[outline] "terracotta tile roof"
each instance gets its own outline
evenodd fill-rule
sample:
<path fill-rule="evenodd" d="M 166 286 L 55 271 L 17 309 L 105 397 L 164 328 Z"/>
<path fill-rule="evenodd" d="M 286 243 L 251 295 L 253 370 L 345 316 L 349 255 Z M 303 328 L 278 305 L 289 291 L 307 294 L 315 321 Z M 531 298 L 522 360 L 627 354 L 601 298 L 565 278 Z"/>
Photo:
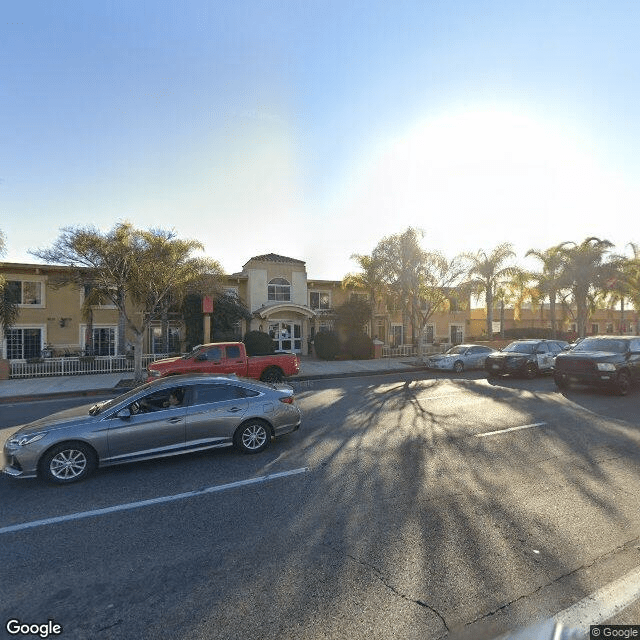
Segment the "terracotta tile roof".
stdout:
<path fill-rule="evenodd" d="M 300 264 L 304 265 L 305 261 L 300 260 L 272 253 L 262 255 L 253 257 L 247 262 L 256 261 L 286 263 Z"/>

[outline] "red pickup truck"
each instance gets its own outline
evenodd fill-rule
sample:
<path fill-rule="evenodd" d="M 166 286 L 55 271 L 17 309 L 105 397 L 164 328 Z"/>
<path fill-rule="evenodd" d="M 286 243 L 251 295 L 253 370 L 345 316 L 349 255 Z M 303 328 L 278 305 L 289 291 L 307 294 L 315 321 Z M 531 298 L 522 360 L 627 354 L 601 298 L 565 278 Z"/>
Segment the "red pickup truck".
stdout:
<path fill-rule="evenodd" d="M 190 353 L 184 356 L 164 359 L 151 362 L 147 368 L 148 375 L 147 381 L 171 375 L 191 373 L 234 374 L 239 376 L 257 379 L 268 382 L 281 382 L 285 377 L 297 374 L 299 370 L 299 360 L 296 354 L 291 353 L 256 356 L 247 356 L 244 343 L 237 342 L 213 343 L 198 346 Z"/>

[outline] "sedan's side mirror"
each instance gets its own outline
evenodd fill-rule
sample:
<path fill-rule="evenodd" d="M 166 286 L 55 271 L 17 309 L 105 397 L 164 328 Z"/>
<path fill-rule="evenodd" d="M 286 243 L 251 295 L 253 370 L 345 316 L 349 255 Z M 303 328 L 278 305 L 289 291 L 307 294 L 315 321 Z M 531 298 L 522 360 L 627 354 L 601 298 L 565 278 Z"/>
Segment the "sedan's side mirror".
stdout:
<path fill-rule="evenodd" d="M 206 354 L 198 354 L 195 359 L 197 361 L 206 361 L 207 359 L 207 358 Z"/>
<path fill-rule="evenodd" d="M 123 419 L 127 419 L 131 417 L 131 412 L 129 408 L 124 408 L 117 412 L 116 417 Z"/>

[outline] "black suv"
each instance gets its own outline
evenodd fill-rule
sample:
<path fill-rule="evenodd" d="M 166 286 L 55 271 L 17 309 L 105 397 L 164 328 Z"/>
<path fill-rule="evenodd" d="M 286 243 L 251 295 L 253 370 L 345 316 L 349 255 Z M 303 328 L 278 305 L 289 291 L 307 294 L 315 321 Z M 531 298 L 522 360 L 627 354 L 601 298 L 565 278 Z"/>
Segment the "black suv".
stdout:
<path fill-rule="evenodd" d="M 556 359 L 554 378 L 557 386 L 562 389 L 572 383 L 613 388 L 621 395 L 626 395 L 629 391 L 632 383 L 640 381 L 640 337 L 620 336 L 596 336 L 585 338 L 571 350 L 559 355 Z"/>
<path fill-rule="evenodd" d="M 569 344 L 565 341 L 540 339 L 530 339 L 528 340 L 517 340 L 512 342 L 499 352 L 489 355 L 485 361 L 485 368 L 488 378 L 509 374 L 514 375 L 520 375 L 530 378 L 536 377 L 540 372 L 553 370 L 556 356 Z"/>

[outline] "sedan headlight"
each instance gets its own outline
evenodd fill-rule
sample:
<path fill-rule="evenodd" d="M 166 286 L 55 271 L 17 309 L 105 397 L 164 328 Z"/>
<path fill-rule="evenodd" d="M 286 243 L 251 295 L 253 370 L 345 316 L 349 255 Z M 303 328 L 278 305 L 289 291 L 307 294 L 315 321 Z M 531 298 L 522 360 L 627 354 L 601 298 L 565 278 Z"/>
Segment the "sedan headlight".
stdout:
<path fill-rule="evenodd" d="M 48 434 L 46 432 L 40 432 L 34 434 L 15 436 L 7 440 L 7 444 L 11 446 L 17 446 L 21 447 L 38 441 Z"/>
<path fill-rule="evenodd" d="M 615 365 L 611 363 L 602 362 L 596 364 L 598 370 L 601 371 L 606 371 L 610 372 L 615 371 Z"/>
<path fill-rule="evenodd" d="M 148 375 L 152 377 L 160 377 L 160 371 L 152 369 L 148 369 Z"/>

